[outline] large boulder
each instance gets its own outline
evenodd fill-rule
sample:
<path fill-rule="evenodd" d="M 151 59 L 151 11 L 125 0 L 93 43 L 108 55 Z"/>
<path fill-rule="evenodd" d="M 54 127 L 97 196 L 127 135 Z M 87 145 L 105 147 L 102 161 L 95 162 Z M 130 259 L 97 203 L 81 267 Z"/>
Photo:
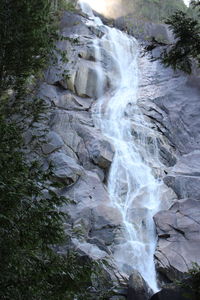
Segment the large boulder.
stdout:
<path fill-rule="evenodd" d="M 200 264 L 199 247 L 200 249 L 200 201 L 189 199 L 175 202 L 169 210 L 161 211 L 156 214 L 154 218 L 159 239 L 155 255 L 157 263 L 157 270 L 166 276 L 169 280 L 173 280 L 184 277 L 184 275 L 192 265 L 193 262 Z"/>
<path fill-rule="evenodd" d="M 180 157 L 175 166 L 171 168 L 169 173 L 168 174 L 164 179 L 165 183 L 174 190 L 177 195 L 179 199 L 188 198 L 197 199 L 195 200 L 200 200 L 200 191 L 199 187 L 200 183 L 200 150 L 196 150 L 191 152 Z"/>
<path fill-rule="evenodd" d="M 75 90 L 78 96 L 85 97 L 87 96 L 92 98 L 96 98 L 100 97 L 103 93 L 105 89 L 106 84 L 106 80 L 104 75 L 102 72 L 101 67 L 92 62 L 81 62 L 78 67 L 74 83 Z"/>
<path fill-rule="evenodd" d="M 77 124 L 76 128 L 79 135 L 83 140 L 86 148 L 89 154 L 90 159 L 94 162 L 93 163 L 104 169 L 108 169 L 110 166 L 113 159 L 114 153 L 114 148 L 108 139 L 101 134 L 99 130 L 86 126 L 80 126 Z"/>
<path fill-rule="evenodd" d="M 138 271 L 135 270 L 131 276 L 129 278 L 128 287 L 128 291 L 127 300 L 148 300 L 152 294 L 152 292 L 143 278 Z"/>
<path fill-rule="evenodd" d="M 61 152 L 55 152 L 49 156 L 49 162 L 52 168 L 52 170 L 54 177 L 68 184 L 71 183 L 73 183 L 77 181 L 80 175 L 82 175 L 84 173 L 82 167 L 79 165 L 77 163 L 74 159 L 68 156 Z"/>
<path fill-rule="evenodd" d="M 62 139 L 56 132 L 52 131 L 51 131 L 47 134 L 46 139 L 46 140 L 42 145 L 42 150 L 44 154 L 49 154 L 55 151 L 61 149 L 64 144 L 63 140 Z"/>

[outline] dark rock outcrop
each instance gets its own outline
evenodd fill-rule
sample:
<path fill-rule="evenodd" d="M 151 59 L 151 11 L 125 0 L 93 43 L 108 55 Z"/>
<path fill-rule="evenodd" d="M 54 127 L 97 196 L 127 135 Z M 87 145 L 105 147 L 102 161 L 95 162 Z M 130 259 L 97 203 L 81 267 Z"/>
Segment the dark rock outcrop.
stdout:
<path fill-rule="evenodd" d="M 170 300 L 168 299 L 175 300 L 197 300 L 191 290 L 187 288 L 182 288 L 172 284 L 165 287 L 160 291 L 152 296 L 150 299 L 151 300 Z"/>
<path fill-rule="evenodd" d="M 128 291 L 127 300 L 148 300 L 152 294 L 152 292 L 138 271 L 136 271 L 130 276 L 128 286 Z"/>

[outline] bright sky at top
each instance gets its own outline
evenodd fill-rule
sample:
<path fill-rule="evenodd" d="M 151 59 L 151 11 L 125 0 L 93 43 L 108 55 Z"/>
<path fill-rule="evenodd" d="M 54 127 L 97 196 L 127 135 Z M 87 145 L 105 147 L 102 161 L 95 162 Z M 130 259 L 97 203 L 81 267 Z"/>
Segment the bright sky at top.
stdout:
<path fill-rule="evenodd" d="M 123 9 L 122 9 L 121 0 L 80 0 L 80 2 L 84 2 L 89 4 L 93 10 L 94 10 L 106 16 L 114 17 L 118 17 L 122 15 L 122 10 L 125 10 Z"/>
<path fill-rule="evenodd" d="M 98 12 L 108 16 L 115 17 L 122 15 L 121 13 L 123 9 L 124 10 L 120 4 L 122 2 L 119 0 L 81 0 L 79 1 L 87 3 L 91 6 L 91 8 Z M 189 6 L 190 0 L 183 0 L 187 6 Z"/>
<path fill-rule="evenodd" d="M 190 0 L 184 0 L 184 3 L 188 6 L 189 6 Z"/>

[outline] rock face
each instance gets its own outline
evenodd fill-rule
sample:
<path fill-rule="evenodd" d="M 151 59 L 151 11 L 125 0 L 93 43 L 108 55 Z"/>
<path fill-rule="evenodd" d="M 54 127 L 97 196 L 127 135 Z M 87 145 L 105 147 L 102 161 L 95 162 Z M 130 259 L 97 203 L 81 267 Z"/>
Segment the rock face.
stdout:
<path fill-rule="evenodd" d="M 39 155 L 45 168 L 51 167 L 51 175 L 54 180 L 61 183 L 63 187 L 59 192 L 72 202 L 61 209 L 69 215 L 68 221 L 65 225 L 66 231 L 70 239 L 68 247 L 72 247 L 81 255 L 93 260 L 106 260 L 110 265 L 102 270 L 108 278 L 108 284 L 119 286 L 119 291 L 116 291 L 114 299 L 124 299 L 128 289 L 123 287 L 129 280 L 119 274 L 112 260 L 112 251 L 115 239 L 122 221 L 122 217 L 119 211 L 113 206 L 109 197 L 105 183 L 114 154 L 114 149 L 108 139 L 103 136 L 100 131 L 94 127 L 91 108 L 97 97 L 113 88 L 110 84 L 110 79 L 115 69 L 115 64 L 110 58 L 109 50 L 102 48 L 102 52 L 104 72 L 99 73 L 99 66 L 96 60 L 96 50 L 93 41 L 99 36 L 104 36 L 105 27 L 100 26 L 96 28 L 84 25 L 88 21 L 87 17 L 72 13 L 66 12 L 61 22 L 61 34 L 64 38 L 57 43 L 58 50 L 66 51 L 69 62 L 63 61 L 62 56 L 58 53 L 58 64 L 49 67 L 45 81 L 41 85 L 38 92 L 38 98 L 42 99 L 48 108 L 44 120 L 37 124 L 33 128 L 28 130 L 24 136 L 27 146 L 35 135 L 39 141 L 44 141 L 39 148 L 33 150 L 33 155 Z M 100 75 L 102 79 L 102 85 L 98 86 Z"/>
<path fill-rule="evenodd" d="M 199 249 L 200 245 L 200 225 L 199 207 L 200 193 L 199 189 L 200 175 L 200 149 L 199 145 L 200 141 L 200 120 L 199 116 L 200 112 L 200 92 L 199 87 L 194 83 L 191 87 L 191 77 L 179 73 L 175 73 L 169 69 L 165 69 L 157 62 L 149 63 L 143 58 L 141 62 L 142 73 L 140 93 L 140 103 L 146 116 L 151 119 L 152 123 L 161 134 L 165 141 L 164 143 L 158 143 L 160 159 L 166 166 L 165 171 L 164 181 L 176 194 L 177 198 L 168 210 L 163 210 L 156 214 L 155 220 L 158 236 L 158 243 L 155 258 L 158 271 L 170 280 L 174 280 L 178 278 L 182 278 L 191 266 L 192 262 L 200 263 Z M 163 296 L 157 299 L 166 299 Z"/>
<path fill-rule="evenodd" d="M 139 39 L 146 40 L 151 40 L 152 37 L 155 37 L 157 41 L 161 41 L 167 43 L 169 43 L 174 40 L 173 36 L 171 32 L 166 24 L 159 24 L 141 20 L 135 18 L 135 16 L 131 14 L 119 18 L 114 21 L 114 25 L 121 30 L 126 30 L 129 34 L 134 36 Z"/>
<path fill-rule="evenodd" d="M 114 150 L 108 139 L 102 136 L 99 130 L 94 127 L 91 110 L 96 98 L 106 92 L 110 92 L 118 83 L 110 83 L 117 66 L 104 45 L 101 50 L 102 64 L 105 71 L 100 73 L 96 59 L 97 52 L 93 40 L 105 34 L 105 28 L 101 26 L 95 28 L 86 24 L 86 18 L 80 15 L 66 12 L 61 22 L 61 35 L 65 38 L 57 43 L 57 47 L 62 51 L 67 51 L 68 62 L 62 61 L 62 56 L 58 54 L 58 64 L 48 68 L 45 81 L 40 87 L 38 97 L 44 100 L 49 109 L 47 120 L 26 133 L 25 138 L 27 145 L 33 135 L 42 138 L 41 132 L 48 129 L 49 133 L 45 137 L 45 143 L 37 151 L 44 159 L 44 166 L 50 165 L 52 169 L 52 176 L 58 181 L 64 183 L 63 195 L 72 200 L 71 204 L 63 208 L 69 215 L 69 221 L 66 225 L 66 230 L 71 233 L 71 244 L 78 252 L 95 260 L 104 258 L 113 267 L 108 271 L 110 280 L 119 284 L 129 281 L 117 272 L 112 257 L 113 249 L 120 226 L 122 217 L 120 213 L 111 203 L 105 183 L 114 154 Z M 155 257 L 158 271 L 170 280 L 180 277 L 186 272 L 192 261 L 200 263 L 199 249 L 200 245 L 200 215 L 198 211 L 200 207 L 200 192 L 199 188 L 200 176 L 200 117 L 200 102 L 199 91 L 196 86 L 191 86 L 191 79 L 181 74 L 175 74 L 171 69 L 164 69 L 156 62 L 149 62 L 147 58 L 140 58 L 140 81 L 138 102 L 142 109 L 144 114 L 151 122 L 152 129 L 157 130 L 162 138 L 158 139 L 158 155 L 164 166 L 164 181 L 169 188 L 166 194 L 166 198 L 175 199 L 168 210 L 160 211 L 155 217 L 155 221 L 159 238 Z M 128 299 L 146 299 L 150 297 L 140 274 L 131 276 L 129 283 Z M 125 299 L 127 292 L 122 291 L 110 299 Z M 102 85 L 96 87 L 100 76 Z M 133 129 L 133 136 L 138 134 Z"/>
<path fill-rule="evenodd" d="M 101 89 L 98 88 L 99 76 L 98 65 L 96 61 L 96 51 L 94 47 L 93 39 L 104 34 L 105 29 L 100 27 L 95 29 L 94 27 L 85 25 L 87 19 L 81 15 L 65 12 L 61 21 L 61 34 L 65 39 L 58 42 L 57 47 L 62 51 L 67 51 L 68 62 L 64 63 L 58 54 L 58 65 L 50 67 L 46 75 L 46 82 L 42 84 L 39 93 L 40 97 L 46 101 L 50 107 L 49 125 L 50 131 L 46 137 L 46 141 L 43 146 L 42 150 L 52 168 L 52 173 L 56 180 L 66 183 L 62 193 L 69 199 L 73 200 L 74 203 L 63 209 L 67 211 L 71 219 L 72 241 L 74 245 L 79 251 L 88 255 L 96 259 L 106 257 L 110 252 L 110 248 L 113 242 L 117 228 L 120 222 L 121 217 L 111 205 L 104 182 L 105 177 L 109 169 L 114 153 L 114 149 L 110 143 L 94 126 L 90 109 L 95 100 L 107 87 L 107 71 L 103 75 L 103 81 Z M 102 49 L 104 56 L 109 55 L 105 49 Z M 77 232 L 81 232 L 79 238 Z"/>
<path fill-rule="evenodd" d="M 200 203 L 198 200 L 186 199 L 187 200 L 178 201 L 167 211 L 162 211 L 158 213 L 155 217 L 155 221 L 157 228 L 159 240 L 159 247 L 156 253 L 156 258 L 158 261 L 158 269 L 160 272 L 164 272 L 167 277 L 172 280 L 176 278 L 180 278 L 184 272 L 188 272 L 188 268 L 192 267 L 192 262 L 200 263 L 199 251 L 200 239 Z"/>
<path fill-rule="evenodd" d="M 149 300 L 152 293 L 148 287 L 146 283 L 142 277 L 139 273 L 140 272 L 135 271 L 130 277 L 129 280 L 129 284 L 128 291 L 127 300 Z"/>
<path fill-rule="evenodd" d="M 195 300 L 197 299 L 193 293 L 187 288 L 183 288 L 172 285 L 169 285 L 165 287 L 160 291 L 152 296 L 150 300 L 167 300 L 171 299 L 176 300 L 186 300 L 190 299 L 191 300 Z"/>

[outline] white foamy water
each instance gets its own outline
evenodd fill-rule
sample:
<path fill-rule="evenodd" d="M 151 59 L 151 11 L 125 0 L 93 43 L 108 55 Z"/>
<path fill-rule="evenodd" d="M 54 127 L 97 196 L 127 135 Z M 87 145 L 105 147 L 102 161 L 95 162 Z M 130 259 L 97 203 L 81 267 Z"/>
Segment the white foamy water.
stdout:
<path fill-rule="evenodd" d="M 156 244 L 156 237 L 153 217 L 159 209 L 162 184 L 159 180 L 155 178 L 154 166 L 158 165 L 157 153 L 156 136 L 143 116 L 137 104 L 137 97 L 139 77 L 138 66 L 138 59 L 139 47 L 136 40 L 114 28 L 105 27 L 108 32 L 94 42 L 97 63 L 103 68 L 98 72 L 99 83 L 97 89 L 103 89 L 103 75 L 105 71 L 101 49 L 106 49 L 116 64 L 116 72 L 112 78 L 111 86 L 115 87 L 98 99 L 93 112 L 95 126 L 99 128 L 104 136 L 108 138 L 114 146 L 115 150 L 114 158 L 110 169 L 108 181 L 108 190 L 113 206 L 118 208 L 122 215 L 123 221 L 121 225 L 121 229 L 116 239 L 113 251 L 114 259 L 120 271 L 130 274 L 134 269 L 138 270 L 154 292 L 158 290 L 154 260 L 154 255 Z M 89 22 L 95 26 L 103 26 L 99 18 L 95 18 L 86 6 L 82 4 L 82 9 L 90 15 L 91 19 Z"/>

